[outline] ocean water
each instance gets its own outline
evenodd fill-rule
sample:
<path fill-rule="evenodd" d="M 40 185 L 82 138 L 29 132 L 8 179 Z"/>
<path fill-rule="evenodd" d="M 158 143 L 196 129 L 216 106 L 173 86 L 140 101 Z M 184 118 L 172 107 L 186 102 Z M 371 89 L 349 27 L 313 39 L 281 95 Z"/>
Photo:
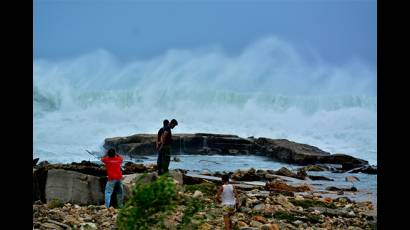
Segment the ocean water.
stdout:
<path fill-rule="evenodd" d="M 175 161 L 171 157 L 171 162 L 169 166 L 170 169 L 183 169 L 188 170 L 192 172 L 200 173 L 205 170 L 212 172 L 224 172 L 232 172 L 238 169 L 247 170 L 251 168 L 267 170 L 277 170 L 282 167 L 286 167 L 289 169 L 295 169 L 299 166 L 272 161 L 267 157 L 262 156 L 244 155 L 235 156 L 223 155 L 179 155 L 172 155 L 177 156 L 181 161 Z M 126 161 L 134 161 L 135 163 L 152 164 L 156 164 L 157 160 L 157 156 L 144 156 L 145 159 L 135 161 L 135 159 L 125 158 Z"/>
<path fill-rule="evenodd" d="M 332 153 L 344 153 L 367 160 L 372 164 L 377 164 L 377 116 L 376 71 L 359 60 L 348 60 L 342 65 L 327 63 L 319 58 L 309 59 L 289 43 L 275 37 L 267 37 L 252 43 L 236 56 L 228 55 L 221 49 L 171 50 L 157 57 L 124 63 L 108 52 L 100 50 L 64 60 L 33 60 L 33 89 L 33 156 L 52 162 L 67 162 L 87 160 L 91 157 L 85 150 L 101 151 L 104 138 L 130 135 L 138 133 L 156 133 L 165 118 L 178 120 L 179 124 L 172 132 L 179 133 L 213 133 L 234 134 L 244 137 L 254 137 L 283 138 L 316 146 Z M 255 157 L 256 166 L 266 162 Z M 226 168 L 233 166 L 225 163 Z"/>

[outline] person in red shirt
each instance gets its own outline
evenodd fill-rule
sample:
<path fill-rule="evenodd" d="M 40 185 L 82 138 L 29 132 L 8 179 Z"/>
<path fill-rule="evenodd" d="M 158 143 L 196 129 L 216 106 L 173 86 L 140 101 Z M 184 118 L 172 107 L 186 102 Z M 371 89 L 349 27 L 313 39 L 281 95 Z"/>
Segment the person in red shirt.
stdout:
<path fill-rule="evenodd" d="M 117 187 L 118 188 L 117 193 L 117 203 L 119 208 L 122 208 L 123 204 L 123 185 L 121 180 L 123 178 L 121 170 L 121 165 L 123 161 L 123 159 L 120 155 L 116 154 L 115 150 L 111 148 L 111 149 L 108 150 L 107 155 L 101 158 L 101 160 L 105 165 L 107 173 L 108 179 L 105 189 L 105 205 L 108 209 L 109 208 L 111 199 L 111 196 L 113 192 L 115 187 Z"/>

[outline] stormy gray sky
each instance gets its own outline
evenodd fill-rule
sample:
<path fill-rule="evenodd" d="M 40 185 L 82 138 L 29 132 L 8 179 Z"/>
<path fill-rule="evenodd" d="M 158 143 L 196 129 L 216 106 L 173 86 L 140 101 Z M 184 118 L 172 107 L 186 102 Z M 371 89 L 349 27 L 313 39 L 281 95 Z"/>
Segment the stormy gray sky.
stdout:
<path fill-rule="evenodd" d="M 126 61 L 151 58 L 162 54 L 171 49 L 205 49 L 209 47 L 218 47 L 228 54 L 233 55 L 239 53 L 248 45 L 261 38 L 273 35 L 289 42 L 303 53 L 314 53 L 320 55 L 326 61 L 337 64 L 353 59 L 360 59 L 372 66 L 376 66 L 377 20 L 377 2 L 373 0 L 333 0 L 323 1 L 319 0 L 259 1 L 242 0 L 238 1 L 223 0 L 219 1 L 205 0 L 190 1 L 174 0 L 164 1 L 154 0 L 150 1 L 66 0 L 34 0 L 34 35 L 33 39 L 34 51 L 34 59 L 43 59 L 56 60 L 74 57 L 100 49 L 106 50 L 121 60 Z"/>

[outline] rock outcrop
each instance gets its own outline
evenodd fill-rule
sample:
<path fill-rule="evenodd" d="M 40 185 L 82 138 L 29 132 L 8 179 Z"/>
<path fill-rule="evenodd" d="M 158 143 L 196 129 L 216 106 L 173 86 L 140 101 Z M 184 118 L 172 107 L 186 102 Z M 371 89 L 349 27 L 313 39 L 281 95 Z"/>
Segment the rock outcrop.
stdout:
<path fill-rule="evenodd" d="M 320 149 L 314 146 L 293 142 L 285 139 L 253 138 L 242 138 L 235 135 L 197 133 L 195 134 L 173 134 L 172 150 L 174 154 L 209 154 L 232 155 L 258 155 L 267 156 L 276 161 L 300 165 L 304 165 L 321 163 L 342 165 L 343 170 L 348 170 L 368 165 L 367 161 L 343 154 L 331 154 Z M 104 148 L 114 148 L 120 153 L 133 157 L 156 154 L 155 146 L 156 134 L 137 134 L 130 136 L 109 138 L 105 139 Z"/>

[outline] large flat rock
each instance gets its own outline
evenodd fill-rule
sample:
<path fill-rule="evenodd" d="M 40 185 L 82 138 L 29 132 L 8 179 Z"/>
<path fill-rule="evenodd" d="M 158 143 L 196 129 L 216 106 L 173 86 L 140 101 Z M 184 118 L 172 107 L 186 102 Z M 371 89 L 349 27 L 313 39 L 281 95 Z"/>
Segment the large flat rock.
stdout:
<path fill-rule="evenodd" d="M 331 154 L 314 146 L 295 142 L 284 139 L 254 138 L 242 138 L 235 135 L 223 134 L 195 133 L 197 134 L 173 134 L 172 150 L 173 154 L 201 154 L 208 155 L 212 154 L 227 155 L 258 155 L 267 156 L 276 161 L 293 164 L 303 165 L 319 163 L 340 164 L 346 169 L 350 169 L 369 164 L 368 162 L 345 154 Z M 152 155 L 156 154 L 155 146 L 156 134 L 137 134 L 130 136 L 109 138 L 105 139 L 104 148 L 115 148 L 119 153 L 133 157 L 143 155 Z"/>
<path fill-rule="evenodd" d="M 53 169 L 48 171 L 47 180 L 45 188 L 45 196 L 47 203 L 55 199 L 59 200 L 61 202 L 65 203 L 70 202 L 70 203 L 87 205 L 92 204 L 104 204 L 104 195 L 103 184 L 99 177 L 85 174 L 79 172 L 60 169 Z"/>

